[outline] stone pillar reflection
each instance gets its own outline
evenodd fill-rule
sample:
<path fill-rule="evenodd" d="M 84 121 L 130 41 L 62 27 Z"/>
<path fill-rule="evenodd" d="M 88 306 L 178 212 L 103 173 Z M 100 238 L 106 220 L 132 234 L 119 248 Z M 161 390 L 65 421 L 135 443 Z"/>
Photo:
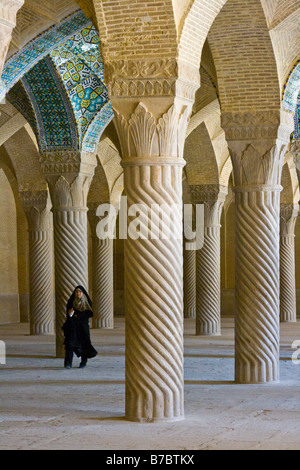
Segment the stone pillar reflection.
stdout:
<path fill-rule="evenodd" d="M 89 204 L 89 210 L 88 214 L 92 235 L 92 262 L 93 296 L 93 328 L 110 329 L 114 328 L 114 295 L 113 272 L 113 239 L 99 239 L 96 232 L 97 225 L 100 219 L 100 218 L 96 216 L 96 211 L 99 204 Z"/>
<path fill-rule="evenodd" d="M 197 281 L 197 292 L 196 335 L 217 336 L 221 334 L 221 291 L 220 260 L 220 223 L 221 215 L 227 192 L 227 188 L 216 185 L 202 185 L 198 186 L 191 186 L 191 193 L 194 202 L 198 204 L 204 204 L 204 244 L 202 248 L 197 251 L 196 271 Z"/>
<path fill-rule="evenodd" d="M 53 287 L 53 248 L 52 244 L 53 236 L 53 229 L 50 199 L 47 191 L 20 192 L 21 198 L 28 222 L 29 238 L 29 264 L 30 286 L 30 335 L 41 335 L 54 334 L 54 316 Z"/>
<path fill-rule="evenodd" d="M 280 322 L 297 322 L 296 301 L 296 292 L 295 269 L 295 226 L 299 210 L 299 205 L 281 205 L 280 212 Z"/>
<path fill-rule="evenodd" d="M 87 196 L 96 163 L 93 155 L 85 154 L 78 152 L 54 152 L 41 155 L 41 164 L 49 185 L 52 203 L 54 234 L 55 276 L 56 318 L 56 357 L 64 357 L 64 337 L 62 329 L 66 314 L 66 304 L 72 292 L 77 285 L 81 285 L 88 290 L 88 259 L 87 236 Z"/>
<path fill-rule="evenodd" d="M 271 111 L 267 112 L 237 114 L 227 113 L 222 117 L 222 125 L 225 131 L 233 163 L 236 201 L 236 276 L 235 299 L 236 304 L 235 319 L 235 378 L 238 383 L 256 383 L 275 382 L 279 380 L 279 225 L 280 185 L 283 162 L 289 140 L 289 134 L 293 125 L 292 116 L 284 112 Z"/>

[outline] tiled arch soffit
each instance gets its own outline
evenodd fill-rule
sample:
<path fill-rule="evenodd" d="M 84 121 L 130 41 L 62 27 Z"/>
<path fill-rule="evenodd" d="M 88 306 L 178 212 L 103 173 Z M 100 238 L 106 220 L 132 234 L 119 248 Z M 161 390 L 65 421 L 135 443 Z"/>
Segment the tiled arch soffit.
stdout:
<path fill-rule="evenodd" d="M 300 139 L 300 58 L 294 66 L 290 74 L 284 87 L 283 98 L 283 108 L 291 112 L 295 113 L 295 118 L 294 116 L 295 124 L 294 139 Z"/>
<path fill-rule="evenodd" d="M 103 63 L 99 50 L 99 36 L 91 21 L 87 19 L 81 11 L 77 11 L 52 27 L 29 43 L 20 51 L 12 56 L 6 63 L 3 71 L 0 92 L 0 99 L 3 100 L 7 94 L 17 108 L 29 121 L 38 138 L 41 151 L 78 149 L 88 152 L 95 152 L 102 133 L 113 117 L 113 112 L 103 80 Z M 52 104 L 58 103 L 58 107 L 61 113 L 63 102 L 68 124 L 55 126 L 56 122 L 49 113 L 50 104 L 38 97 L 35 88 L 38 80 L 48 84 L 47 95 L 53 97 Z M 59 130 L 61 137 L 53 148 L 54 141 L 51 136 Z M 74 129 L 63 129 L 68 125 Z M 24 109 L 24 101 L 26 110 L 20 108 L 21 102 Z"/>

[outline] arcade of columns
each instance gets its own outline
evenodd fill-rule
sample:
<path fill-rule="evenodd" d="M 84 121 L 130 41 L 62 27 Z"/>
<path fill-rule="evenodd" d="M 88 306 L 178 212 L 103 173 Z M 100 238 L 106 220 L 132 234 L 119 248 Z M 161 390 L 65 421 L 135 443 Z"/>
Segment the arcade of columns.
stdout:
<path fill-rule="evenodd" d="M 215 180 L 192 177 L 190 157 L 185 142 L 189 127 L 193 121 L 193 109 L 203 73 L 199 73 L 200 58 L 206 36 L 212 25 L 221 35 L 225 27 L 217 17 L 226 1 L 217 2 L 207 24 L 202 24 L 209 7 L 208 2 L 193 2 L 186 18 L 181 17 L 179 45 L 170 25 L 166 35 L 171 45 L 159 44 L 159 31 L 153 24 L 153 34 L 149 33 L 149 44 L 157 47 L 150 52 L 133 52 L 129 33 L 120 46 L 109 2 L 78 2 L 86 14 L 91 14 L 100 31 L 106 31 L 101 45 L 105 67 L 105 79 L 115 115 L 115 124 L 121 148 L 125 195 L 129 206 L 142 203 L 149 207 L 153 204 L 182 207 L 183 168 L 187 176 L 190 202 L 204 205 L 204 244 L 200 251 L 183 251 L 182 240 L 166 239 L 125 239 L 126 379 L 126 418 L 144 422 L 182 419 L 184 415 L 183 398 L 183 317 L 195 319 L 195 335 L 221 335 L 220 238 L 221 216 L 228 190 L 228 177 L 222 179 L 219 169 Z M 226 90 L 226 79 L 220 73 L 218 86 L 221 104 L 219 125 L 227 142 L 231 160 L 234 185 L 236 233 L 235 278 L 235 379 L 237 383 L 265 383 L 279 380 L 279 322 L 296 322 L 296 306 L 294 232 L 298 211 L 298 199 L 281 200 L 282 168 L 289 154 L 289 165 L 293 166 L 293 155 L 297 164 L 300 152 L 298 143 L 290 144 L 290 136 L 294 129 L 293 114 L 282 109 L 276 86 L 256 110 L 251 101 L 251 93 L 233 107 L 230 103 L 232 82 Z M 94 328 L 113 328 L 113 240 L 100 241 L 96 235 L 98 204 L 111 202 L 111 188 L 99 189 L 93 187 L 97 161 L 96 155 L 79 152 L 47 152 L 38 156 L 41 185 L 36 189 L 20 187 L 20 196 L 28 222 L 30 262 L 30 334 L 56 334 L 56 357 L 63 357 L 64 351 L 61 327 L 64 320 L 66 302 L 75 285 L 88 286 L 88 263 L 87 224 L 89 219 L 93 242 L 93 270 Z M 188 49 L 193 19 L 200 31 L 194 33 L 199 45 L 197 51 Z M 229 0 L 224 9 L 224 18 L 236 7 L 244 8 L 238 0 Z M 182 233 L 182 209 L 172 214 L 178 232 Z M 256 43 L 254 23 L 248 30 L 249 37 Z M 53 278 L 55 282 L 55 322 L 53 314 Z M 7 141 L 6 148 L 13 161 L 14 150 Z M 213 52 L 218 38 L 216 33 L 210 42 Z M 232 36 L 237 42 L 240 35 L 232 26 Z M 248 87 L 251 81 L 246 72 L 243 79 Z M 247 7 L 256 9 L 258 2 L 253 0 Z M 117 7 L 121 10 L 127 2 L 120 0 Z M 271 72 L 277 73 L 273 56 Z M 10 0 L 18 8 L 23 2 Z M 203 17 L 197 13 L 197 8 L 203 8 Z M 0 52 L 4 62 L 6 48 Z M 216 68 L 221 58 L 215 55 Z M 233 98 L 240 101 L 241 94 Z M 15 25 L 11 19 L 10 30 Z"/>

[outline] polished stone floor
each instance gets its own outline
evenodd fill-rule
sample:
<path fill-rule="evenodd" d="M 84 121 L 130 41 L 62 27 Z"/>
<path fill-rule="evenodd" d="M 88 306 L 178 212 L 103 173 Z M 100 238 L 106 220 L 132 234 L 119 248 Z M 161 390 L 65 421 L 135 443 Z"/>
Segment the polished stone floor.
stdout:
<path fill-rule="evenodd" d="M 154 450 L 237 449 L 300 449 L 300 366 L 292 362 L 292 342 L 300 339 L 300 324 L 281 324 L 281 352 L 280 357 L 281 383 L 269 385 L 238 385 L 234 383 L 234 320 L 226 317 L 222 322 L 222 336 L 214 338 L 194 336 L 194 320 L 185 320 L 185 420 L 179 422 L 154 424 L 144 424 L 128 422 L 124 419 L 125 370 L 124 345 L 124 318 L 116 318 L 114 330 L 91 330 L 92 340 L 100 355 L 89 362 L 87 369 L 78 369 L 79 359 L 75 359 L 74 369 L 64 370 L 62 360 L 54 357 L 54 338 L 49 336 L 29 336 L 29 324 L 0 325 L 0 340 L 5 341 L 7 352 L 6 365 L 0 365 L 0 449 L 103 449 L 107 450 L 144 449 Z"/>

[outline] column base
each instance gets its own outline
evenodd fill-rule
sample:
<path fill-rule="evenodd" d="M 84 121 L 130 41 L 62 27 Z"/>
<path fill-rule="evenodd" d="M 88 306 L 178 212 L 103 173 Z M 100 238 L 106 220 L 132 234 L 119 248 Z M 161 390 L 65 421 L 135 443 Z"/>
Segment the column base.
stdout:
<path fill-rule="evenodd" d="M 37 328 L 39 329 L 34 329 L 30 331 L 30 335 L 35 336 L 42 336 L 53 335 L 55 334 L 53 329 L 49 329 Z"/>
<path fill-rule="evenodd" d="M 280 381 L 279 379 L 275 380 L 263 381 L 243 381 L 236 379 L 234 380 L 235 384 L 240 385 L 275 385 L 280 383 Z"/>
<path fill-rule="evenodd" d="M 196 327 L 196 336 L 221 336 L 221 333 L 220 328 L 212 329 L 208 327 L 202 326 L 198 327 Z"/>
<path fill-rule="evenodd" d="M 106 322 L 104 323 L 100 321 L 99 322 L 93 323 L 92 326 L 93 329 L 114 329 L 114 325 L 115 324 L 111 323 Z"/>
<path fill-rule="evenodd" d="M 275 384 L 280 382 L 279 375 L 279 369 L 274 371 L 272 369 L 268 371 L 258 370 L 257 369 L 253 370 L 243 368 L 235 371 L 235 383 L 240 384 L 270 384 L 274 383 Z"/>
<path fill-rule="evenodd" d="M 191 308 L 185 311 L 184 312 L 184 318 L 187 319 L 195 319 L 196 317 L 196 308 Z"/>
<path fill-rule="evenodd" d="M 132 422 L 147 423 L 158 423 L 162 422 L 163 423 L 170 422 L 174 422 L 181 421 L 185 419 L 185 417 L 184 415 L 179 417 L 171 418 L 142 418 L 126 416 L 125 414 L 125 419 Z"/>

